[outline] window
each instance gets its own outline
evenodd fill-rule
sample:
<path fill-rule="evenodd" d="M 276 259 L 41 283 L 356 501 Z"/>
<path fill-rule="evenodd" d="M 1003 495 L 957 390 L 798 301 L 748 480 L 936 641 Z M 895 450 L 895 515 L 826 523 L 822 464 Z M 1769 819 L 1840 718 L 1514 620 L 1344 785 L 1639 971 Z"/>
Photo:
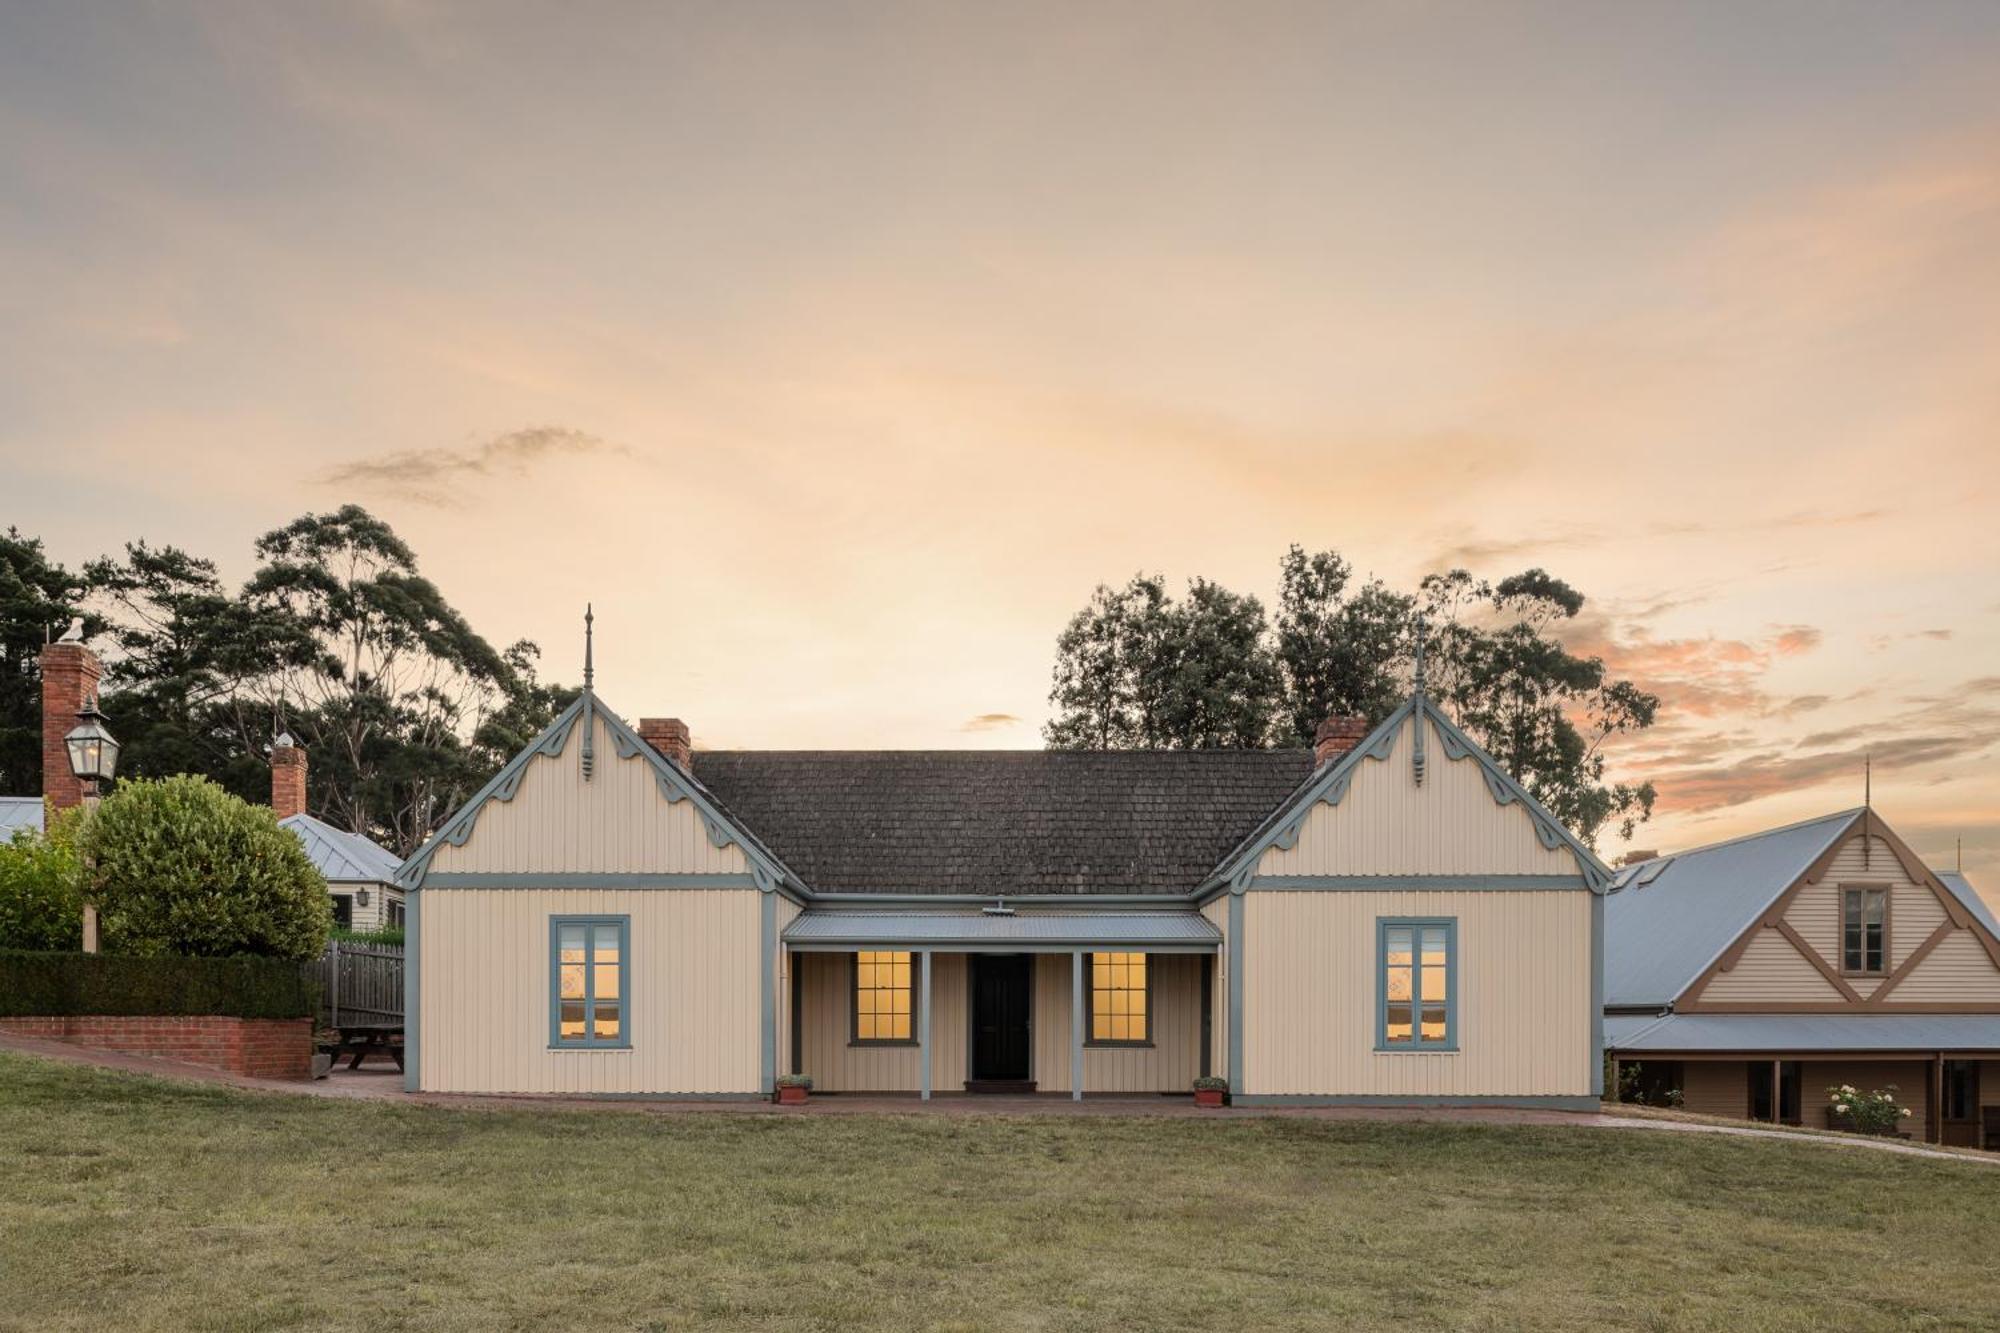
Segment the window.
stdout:
<path fill-rule="evenodd" d="M 337 929 L 351 929 L 353 922 L 353 899 L 345 894 L 330 894 L 330 899 L 334 925 Z"/>
<path fill-rule="evenodd" d="M 631 1044 L 627 1010 L 629 995 L 629 916 L 575 916 L 551 918 L 551 1045 L 558 1047 L 625 1047 Z"/>
<path fill-rule="evenodd" d="M 1378 1051 L 1456 1050 L 1456 1001 L 1455 918 L 1378 919 Z"/>
<path fill-rule="evenodd" d="M 852 1040 L 856 1043 L 910 1043 L 914 1041 L 913 954 L 907 951 L 860 952 L 854 956 L 854 972 Z"/>
<path fill-rule="evenodd" d="M 404 927 L 406 919 L 405 912 L 405 905 L 402 901 L 394 900 L 387 900 L 385 905 L 388 927 L 400 929 Z"/>
<path fill-rule="evenodd" d="M 1088 991 L 1088 1044 L 1094 1045 L 1151 1045 L 1148 959 L 1144 953 L 1099 953 L 1089 956 L 1090 984 Z"/>
<path fill-rule="evenodd" d="M 1879 887 L 1871 888 L 1843 887 L 1842 895 L 1843 971 L 1850 974 L 1872 975 L 1882 973 L 1885 969 L 1888 904 L 1888 889 Z"/>

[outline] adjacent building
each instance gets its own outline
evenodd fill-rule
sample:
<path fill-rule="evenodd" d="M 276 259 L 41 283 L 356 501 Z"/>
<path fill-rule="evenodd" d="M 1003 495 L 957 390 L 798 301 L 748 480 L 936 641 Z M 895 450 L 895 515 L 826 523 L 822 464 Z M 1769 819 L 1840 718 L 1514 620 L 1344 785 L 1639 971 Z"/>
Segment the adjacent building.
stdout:
<path fill-rule="evenodd" d="M 1204 1074 L 1224 1077 L 1241 1103 L 1595 1105 L 1601 1090 L 1600 955 L 1607 870 L 1419 691 L 1379 725 L 1331 719 L 1313 752 L 693 752 L 681 721 L 650 718 L 630 727 L 586 686 L 581 696 L 407 862 L 407 1085 L 427 1091 L 702 1096 L 759 1096 L 783 1073 L 809 1074 L 822 1092 L 1175 1094 Z"/>
<path fill-rule="evenodd" d="M 363 932 L 399 928 L 404 924 L 404 892 L 395 880 L 402 859 L 362 835 L 335 827 L 307 812 L 308 754 L 289 734 L 282 734 L 272 746 L 272 807 L 280 825 L 298 837 L 310 861 L 326 881 L 336 928 Z"/>
<path fill-rule="evenodd" d="M 1606 900 L 1606 1045 L 1616 1061 L 1636 1065 L 1636 1079 L 1651 1101 L 1678 1090 L 1687 1109 L 1707 1114 L 1828 1127 L 1828 1087 L 1849 1084 L 1866 1091 L 1893 1085 L 1909 1110 L 1913 1137 L 1984 1147 L 2000 1138 L 1988 1125 L 2000 1120 L 2000 932 L 1991 911 L 1960 874 L 1940 875 L 1924 864 L 1877 811 L 1861 808 L 1624 867 Z"/>

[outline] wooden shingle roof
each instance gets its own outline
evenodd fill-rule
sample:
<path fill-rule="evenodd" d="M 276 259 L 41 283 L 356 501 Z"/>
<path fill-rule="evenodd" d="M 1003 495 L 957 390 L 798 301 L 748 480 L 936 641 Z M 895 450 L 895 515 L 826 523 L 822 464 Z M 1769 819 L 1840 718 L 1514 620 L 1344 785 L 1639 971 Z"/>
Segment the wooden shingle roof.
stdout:
<path fill-rule="evenodd" d="M 1308 778 L 1314 765 L 1309 750 L 1160 752 L 968 751 L 699 751 L 692 757 L 695 776 L 735 817 L 818 892 L 1002 895 L 1051 894 L 1186 894 Z"/>

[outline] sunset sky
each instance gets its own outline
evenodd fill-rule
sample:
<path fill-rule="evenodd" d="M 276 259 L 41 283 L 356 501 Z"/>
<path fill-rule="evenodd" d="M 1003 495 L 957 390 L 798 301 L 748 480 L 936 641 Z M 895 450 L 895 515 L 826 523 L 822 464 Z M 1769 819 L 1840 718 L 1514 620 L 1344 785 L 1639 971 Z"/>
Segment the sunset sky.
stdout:
<path fill-rule="evenodd" d="M 1617 762 L 1661 786 L 1659 815 L 1637 844 L 1669 850 L 1856 804 L 1872 750 L 1877 806 L 1940 867 L 1962 835 L 1968 872 L 2000 901 L 2000 4 L 1669 5 L 433 5 L 6 5 L 0 22 L 0 515 L 75 564 L 135 537 L 185 546 L 242 578 L 259 532 L 352 499 L 388 518 L 482 633 L 541 642 L 548 675 L 576 679 L 583 602 L 597 604 L 599 688 L 621 711 L 684 716 L 709 747 L 1034 746 L 1057 632 L 1098 581 L 1200 574 L 1271 600 L 1286 544 L 1333 548 L 1401 586 L 1453 563 L 1493 577 L 1542 564 L 1592 597 L 1577 639 L 1666 700 L 1662 723 Z"/>

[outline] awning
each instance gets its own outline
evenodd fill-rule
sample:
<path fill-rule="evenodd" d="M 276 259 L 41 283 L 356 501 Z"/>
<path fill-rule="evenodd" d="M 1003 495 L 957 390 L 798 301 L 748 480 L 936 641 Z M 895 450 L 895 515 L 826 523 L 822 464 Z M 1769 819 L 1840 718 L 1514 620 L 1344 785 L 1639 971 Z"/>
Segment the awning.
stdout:
<path fill-rule="evenodd" d="M 800 950 L 897 949 L 935 949 L 978 952 L 1071 951 L 1082 949 L 1124 949 L 1158 952 L 1213 952 L 1221 944 L 1221 934 L 1197 912 L 1018 911 L 1003 915 L 973 909 L 962 911 L 805 911 L 782 932 L 785 944 Z"/>
<path fill-rule="evenodd" d="M 1605 1048 L 1614 1054 L 1673 1053 L 1881 1052 L 1902 1051 L 1931 1053 L 2000 1050 L 2000 1014 L 1818 1014 L 1723 1014 L 1607 1015 L 1605 1025 Z"/>

